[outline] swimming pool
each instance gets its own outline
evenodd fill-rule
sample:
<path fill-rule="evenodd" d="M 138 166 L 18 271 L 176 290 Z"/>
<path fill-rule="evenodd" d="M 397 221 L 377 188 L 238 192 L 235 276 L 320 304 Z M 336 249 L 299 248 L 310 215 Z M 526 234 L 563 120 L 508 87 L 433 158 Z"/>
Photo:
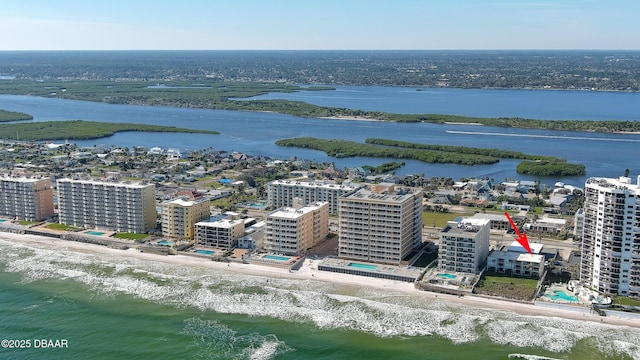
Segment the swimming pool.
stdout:
<path fill-rule="evenodd" d="M 452 274 L 444 273 L 440 273 L 435 276 L 450 279 L 454 279 L 458 276 Z"/>
<path fill-rule="evenodd" d="M 101 236 L 105 234 L 105 232 L 93 231 L 86 231 L 85 233 L 90 235 Z"/>
<path fill-rule="evenodd" d="M 157 243 L 158 245 L 167 246 L 173 246 L 174 244 L 174 242 L 163 240 Z"/>
<path fill-rule="evenodd" d="M 292 259 L 291 257 L 274 255 L 264 255 L 262 258 L 266 259 L 279 261 L 286 262 L 291 260 Z"/>
<path fill-rule="evenodd" d="M 348 266 L 362 269 L 373 270 L 377 270 L 377 266 L 373 265 L 356 263 L 349 263 Z"/>
<path fill-rule="evenodd" d="M 578 298 L 575 296 L 568 295 L 565 291 L 558 290 L 554 290 L 553 293 L 555 294 L 549 294 L 543 295 L 546 297 L 554 301 L 559 300 L 571 302 L 577 302 Z"/>
<path fill-rule="evenodd" d="M 0 222 L 4 222 L 7 220 L 4 219 L 0 219 Z"/>
<path fill-rule="evenodd" d="M 207 255 L 211 255 L 215 254 L 215 252 L 210 250 L 196 250 L 195 252 L 199 254 Z"/>

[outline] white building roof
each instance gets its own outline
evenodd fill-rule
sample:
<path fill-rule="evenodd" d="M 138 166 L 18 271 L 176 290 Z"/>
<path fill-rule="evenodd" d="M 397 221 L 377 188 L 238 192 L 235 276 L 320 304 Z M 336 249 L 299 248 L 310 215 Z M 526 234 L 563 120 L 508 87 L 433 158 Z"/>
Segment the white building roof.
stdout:
<path fill-rule="evenodd" d="M 508 250 L 509 252 L 520 253 L 527 253 L 523 246 L 518 243 L 518 241 L 513 241 L 509 247 Z M 543 245 L 544 244 L 538 243 L 529 243 L 530 248 L 532 253 L 534 254 L 538 254 L 542 251 Z"/>
<path fill-rule="evenodd" d="M 226 229 L 234 227 L 238 225 L 239 224 L 244 224 L 244 220 L 234 220 L 228 219 L 224 218 L 226 219 L 222 219 L 212 222 L 208 221 L 204 221 L 196 223 L 195 225 L 198 226 L 217 228 L 226 228 Z"/>

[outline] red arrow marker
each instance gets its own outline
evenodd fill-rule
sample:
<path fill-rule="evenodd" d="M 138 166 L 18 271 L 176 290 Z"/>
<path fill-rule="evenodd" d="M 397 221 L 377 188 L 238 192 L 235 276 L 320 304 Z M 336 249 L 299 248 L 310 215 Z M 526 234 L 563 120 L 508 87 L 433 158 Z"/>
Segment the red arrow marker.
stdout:
<path fill-rule="evenodd" d="M 514 230 L 518 236 L 517 240 L 520 245 L 530 254 L 532 254 L 526 234 L 521 234 L 516 225 L 511 218 L 508 212 L 504 212 L 507 218 Z"/>

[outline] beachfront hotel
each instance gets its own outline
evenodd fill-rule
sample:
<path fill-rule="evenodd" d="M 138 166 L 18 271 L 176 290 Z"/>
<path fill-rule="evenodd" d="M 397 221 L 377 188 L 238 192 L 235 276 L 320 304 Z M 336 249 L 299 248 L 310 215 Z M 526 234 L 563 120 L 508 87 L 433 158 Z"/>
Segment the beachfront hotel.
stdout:
<path fill-rule="evenodd" d="M 202 194 L 196 192 L 188 191 L 178 194 L 178 198 L 167 201 L 162 204 L 162 212 L 161 216 L 162 222 L 162 234 L 167 237 L 192 240 L 194 239 L 194 226 L 196 223 L 210 218 L 210 200 Z"/>
<path fill-rule="evenodd" d="M 53 192 L 50 178 L 44 178 L 39 179 L 22 177 L 18 178 L 4 177 L 0 179 L 0 215 L 2 216 L 14 218 L 19 220 L 38 221 L 52 217 L 54 215 Z"/>
<path fill-rule="evenodd" d="M 449 221 L 447 225 L 440 231 L 439 235 L 438 266 L 441 271 L 458 272 L 477 274 L 481 271 L 483 266 L 486 262 L 489 251 L 490 227 L 490 220 L 478 218 L 467 218 L 457 221 Z"/>
<path fill-rule="evenodd" d="M 339 197 L 357 190 L 360 186 L 354 185 L 337 184 L 332 182 L 318 181 L 275 180 L 267 184 L 267 206 L 271 208 L 289 207 L 293 206 L 294 198 L 300 199 L 303 204 L 309 204 L 320 201 L 329 203 L 329 214 L 337 214 L 339 206 Z"/>
<path fill-rule="evenodd" d="M 245 219 L 222 218 L 215 221 L 202 221 L 195 224 L 195 240 L 198 245 L 212 247 L 224 250 L 229 250 L 234 247 L 238 239 L 242 237 L 245 233 Z"/>
<path fill-rule="evenodd" d="M 640 297 L 640 187 L 638 183 L 632 185 L 630 177 L 621 177 L 617 179 L 609 178 L 589 178 L 585 185 L 584 220 L 582 235 L 582 251 L 580 277 L 581 282 L 604 294 Z"/>
<path fill-rule="evenodd" d="M 394 184 L 388 183 L 382 183 L 366 188 L 362 188 L 350 194 L 341 197 L 339 209 L 339 241 L 338 254 L 339 258 L 371 262 L 398 265 L 422 242 L 422 190 L 417 188 L 404 188 L 396 189 Z"/>
<path fill-rule="evenodd" d="M 294 203 L 294 207 L 284 207 L 267 214 L 266 221 L 264 244 L 264 250 L 275 253 L 287 255 L 300 255 L 320 241 L 324 240 L 328 234 L 329 202 L 316 202 L 303 206 Z"/>
<path fill-rule="evenodd" d="M 59 220 L 61 224 L 84 228 L 109 229 L 120 232 L 143 233 L 156 227 L 155 184 L 115 183 L 87 180 L 61 179 L 57 181 Z"/>

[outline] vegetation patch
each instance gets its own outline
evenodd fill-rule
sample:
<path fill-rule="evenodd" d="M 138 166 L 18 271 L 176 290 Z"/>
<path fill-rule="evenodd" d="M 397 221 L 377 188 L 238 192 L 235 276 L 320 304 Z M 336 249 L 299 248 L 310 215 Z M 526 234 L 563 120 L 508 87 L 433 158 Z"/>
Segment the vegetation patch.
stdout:
<path fill-rule="evenodd" d="M 172 132 L 191 133 L 220 134 L 216 131 L 187 129 L 170 126 L 163 126 L 143 124 L 117 123 L 98 122 L 79 120 L 71 120 L 67 121 L 53 121 L 12 124 L 4 124 L 0 125 L 0 139 L 14 139 L 18 133 L 20 140 L 38 141 L 43 140 L 72 140 L 92 139 L 106 137 L 110 136 L 117 132 L 129 131 L 148 132 Z"/>
<path fill-rule="evenodd" d="M 431 163 L 446 163 L 466 165 L 491 164 L 498 162 L 501 158 L 514 159 L 527 159 L 518 165 L 517 172 L 531 175 L 546 176 L 560 176 L 585 175 L 585 165 L 577 164 L 568 164 L 564 159 L 548 156 L 537 155 L 505 150 L 442 145 L 422 144 L 393 140 L 373 138 L 366 139 L 364 144 L 345 140 L 330 140 L 308 137 L 298 138 L 284 139 L 276 141 L 277 145 L 281 146 L 305 148 L 323 151 L 328 155 L 339 158 L 360 156 L 365 157 L 370 157 L 404 159 L 411 159 Z M 397 163 L 389 163 L 383 166 L 397 166 Z"/>
<path fill-rule="evenodd" d="M 344 140 L 328 140 L 308 137 L 300 138 L 285 139 L 276 141 L 276 145 L 291 147 L 305 148 L 323 151 L 328 155 L 339 158 L 354 157 L 358 156 L 363 157 L 393 158 L 398 159 L 411 159 L 421 161 L 428 163 L 449 163 L 466 165 L 487 164 L 494 164 L 500 160 L 493 157 L 478 155 L 460 154 L 455 152 L 445 151 L 427 150 L 403 148 L 396 148 L 379 146 L 374 144 L 365 144 Z"/>
<path fill-rule="evenodd" d="M 613 303 L 617 305 L 629 306 L 640 307 L 640 300 L 622 296 L 617 296 L 613 299 Z"/>
<path fill-rule="evenodd" d="M 52 223 L 53 224 L 49 224 L 45 227 L 53 230 L 70 231 L 74 231 L 79 229 L 79 228 L 72 226 L 64 224 Z"/>
<path fill-rule="evenodd" d="M 113 235 L 114 238 L 130 240 L 138 241 L 146 238 L 150 236 L 148 234 L 128 233 L 117 233 Z"/>
<path fill-rule="evenodd" d="M 523 161 L 517 165 L 516 169 L 517 173 L 522 174 L 538 176 L 571 176 L 586 175 L 586 169 L 584 165 L 580 164 L 570 164 L 565 162 L 555 161 Z"/>
<path fill-rule="evenodd" d="M 32 115 L 20 112 L 16 112 L 3 110 L 0 110 L 0 122 L 19 121 L 28 120 L 32 120 L 33 116 Z"/>
<path fill-rule="evenodd" d="M 41 221 L 35 221 L 19 220 L 18 223 L 19 225 L 28 226 L 34 225 L 42 223 Z"/>
<path fill-rule="evenodd" d="M 474 290 L 476 293 L 481 294 L 511 299 L 524 300 L 528 301 L 534 298 L 538 283 L 538 280 L 534 279 L 513 277 L 492 273 L 485 272 L 482 276 Z"/>
<path fill-rule="evenodd" d="M 448 221 L 452 221 L 458 217 L 464 217 L 473 216 L 472 212 L 461 213 L 441 212 L 426 211 L 422 213 L 422 217 L 424 226 L 434 226 L 440 228 L 446 227 Z"/>

